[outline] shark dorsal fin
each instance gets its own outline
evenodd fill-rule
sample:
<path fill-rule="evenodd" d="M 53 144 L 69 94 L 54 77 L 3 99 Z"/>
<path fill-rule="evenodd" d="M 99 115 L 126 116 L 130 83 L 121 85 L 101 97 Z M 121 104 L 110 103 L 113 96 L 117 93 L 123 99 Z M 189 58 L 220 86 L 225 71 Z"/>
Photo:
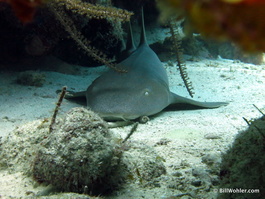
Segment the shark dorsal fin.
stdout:
<path fill-rule="evenodd" d="M 144 17 L 143 7 L 142 6 L 141 13 L 141 18 L 142 16 L 141 23 L 141 33 L 140 42 L 138 47 L 144 44 L 148 44 L 147 43 L 145 32 Z"/>
<path fill-rule="evenodd" d="M 131 23 L 129 20 L 129 28 L 127 38 L 126 49 L 126 53 L 127 51 L 129 55 L 130 54 L 136 50 L 136 49 L 133 36 L 132 31 Z"/>

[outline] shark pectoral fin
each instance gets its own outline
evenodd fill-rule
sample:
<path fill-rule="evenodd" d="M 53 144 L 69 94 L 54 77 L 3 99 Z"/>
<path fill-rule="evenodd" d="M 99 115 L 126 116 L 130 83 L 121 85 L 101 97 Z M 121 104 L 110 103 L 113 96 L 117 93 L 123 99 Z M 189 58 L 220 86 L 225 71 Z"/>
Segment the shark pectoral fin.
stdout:
<path fill-rule="evenodd" d="M 202 102 L 194 101 L 197 102 L 191 105 L 193 105 L 205 108 L 217 108 L 219 107 L 228 105 L 230 103 L 224 102 Z"/>
<path fill-rule="evenodd" d="M 66 91 L 66 93 L 64 97 L 64 98 L 68 100 L 73 101 L 81 105 L 86 105 L 86 99 L 85 92 L 80 92 Z M 58 95 L 61 91 L 62 90 L 57 90 L 56 92 Z"/>
<path fill-rule="evenodd" d="M 111 122 L 107 122 L 108 124 L 108 128 L 114 128 L 127 126 L 132 124 L 136 122 L 128 120 L 126 121 L 121 121 Z"/>
<path fill-rule="evenodd" d="M 68 91 L 67 89 L 65 96 L 66 99 L 74 98 L 79 97 L 85 97 L 85 92 L 80 92 Z M 61 93 L 61 90 L 56 90 L 56 93 L 59 94 Z"/>
<path fill-rule="evenodd" d="M 67 90 L 65 97 L 66 99 L 79 98 L 83 98 L 84 97 L 85 99 L 86 93 L 85 91 L 80 92 L 68 91 Z"/>
<path fill-rule="evenodd" d="M 227 102 L 202 102 L 198 101 L 183 97 L 171 92 L 172 96 L 171 97 L 171 103 L 170 103 L 171 105 L 178 104 L 187 104 L 199 107 L 206 108 L 217 108 L 221 106 L 224 106 L 230 104 Z"/>

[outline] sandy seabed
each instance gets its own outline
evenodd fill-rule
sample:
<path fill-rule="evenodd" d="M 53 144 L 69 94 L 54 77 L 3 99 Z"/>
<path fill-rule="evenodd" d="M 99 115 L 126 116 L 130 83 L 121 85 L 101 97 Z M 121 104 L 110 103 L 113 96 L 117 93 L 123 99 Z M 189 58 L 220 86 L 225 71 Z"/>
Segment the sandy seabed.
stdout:
<path fill-rule="evenodd" d="M 195 93 L 194 99 L 202 101 L 222 101 L 229 102 L 229 105 L 215 109 L 177 110 L 164 111 L 151 118 L 150 122 L 138 126 L 137 131 L 131 136 L 130 141 L 139 141 L 153 148 L 164 161 L 167 173 L 158 179 L 157 185 L 147 186 L 136 180 L 132 183 L 128 182 L 120 190 L 116 191 L 110 196 L 98 196 L 102 198 L 121 199 L 126 198 L 130 199 L 143 198 L 149 199 L 172 198 L 192 198 L 193 194 L 198 195 L 202 198 L 215 198 L 217 194 L 214 191 L 218 184 L 217 174 L 203 172 L 209 170 L 210 166 L 207 162 L 207 158 L 219 161 L 222 153 L 226 151 L 232 144 L 235 137 L 239 132 L 247 128 L 247 124 L 242 117 L 250 120 L 261 116 L 260 112 L 252 105 L 255 104 L 261 111 L 265 112 L 265 65 L 258 66 L 220 58 L 216 60 L 205 59 L 187 62 L 188 73 L 193 85 Z M 80 67 L 77 75 L 68 75 L 56 72 L 40 72 L 46 75 L 46 81 L 42 87 L 25 86 L 15 83 L 19 72 L 0 72 L 0 136 L 5 137 L 18 126 L 34 120 L 51 117 L 57 100 L 57 95 L 55 91 L 65 86 L 70 90 L 80 91 L 85 90 L 94 79 L 105 71 L 106 67 L 91 68 L 84 68 Z M 30 178 L 19 173 L 12 173 L 8 169 L 0 170 L 0 198 L 30 198 L 47 187 L 39 185 Z M 169 66 L 165 63 L 169 78 L 171 91 L 183 96 L 189 97 L 176 67 Z M 70 109 L 80 105 L 64 100 L 59 113 L 61 116 Z M 132 126 L 127 126 L 110 130 L 122 137 L 126 137 Z M 65 196 L 63 198 L 76 198 L 80 196 Z"/>

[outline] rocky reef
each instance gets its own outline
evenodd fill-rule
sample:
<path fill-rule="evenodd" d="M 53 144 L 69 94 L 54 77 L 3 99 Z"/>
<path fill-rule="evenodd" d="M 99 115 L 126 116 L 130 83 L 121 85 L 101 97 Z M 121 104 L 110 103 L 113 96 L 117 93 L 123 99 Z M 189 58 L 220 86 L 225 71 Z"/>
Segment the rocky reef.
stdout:
<path fill-rule="evenodd" d="M 156 178 L 166 173 L 162 158 L 160 158 L 152 148 L 141 143 L 123 142 L 123 140 L 109 131 L 108 127 L 106 122 L 93 112 L 84 108 L 73 108 L 67 114 L 60 118 L 58 118 L 53 126 L 52 132 L 49 132 L 49 120 L 34 121 L 18 128 L 7 136 L 2 142 L 0 146 L 0 167 L 3 169 L 8 169 L 12 172 L 20 171 L 29 176 L 39 183 L 44 183 L 51 186 L 56 190 L 61 191 L 97 195 L 103 195 L 109 193 L 117 189 L 124 183 L 128 181 L 138 181 L 141 183 L 149 183 Z"/>
<path fill-rule="evenodd" d="M 264 171 L 265 163 L 265 159 L 264 155 L 265 151 L 265 116 L 263 115 L 262 117 L 252 122 L 251 123 L 248 129 L 240 133 L 239 133 L 230 149 L 223 155 L 222 159 L 220 175 L 221 181 L 219 192 L 219 199 L 236 199 L 247 198 L 252 199 L 264 198 L 265 194 L 264 184 L 265 180 L 265 175 Z"/>

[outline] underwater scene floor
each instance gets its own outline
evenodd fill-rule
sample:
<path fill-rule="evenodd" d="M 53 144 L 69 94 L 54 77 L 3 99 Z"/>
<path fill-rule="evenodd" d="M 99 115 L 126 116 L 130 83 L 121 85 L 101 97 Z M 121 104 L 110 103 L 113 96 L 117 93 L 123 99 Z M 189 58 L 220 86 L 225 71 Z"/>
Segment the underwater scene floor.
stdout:
<path fill-rule="evenodd" d="M 43 193 L 47 190 L 47 195 L 39 196 L 39 198 L 81 198 L 134 199 L 143 198 L 147 199 L 198 198 L 217 198 L 218 193 L 215 191 L 219 184 L 219 168 L 222 154 L 231 146 L 237 134 L 249 126 L 243 118 L 249 121 L 262 116 L 258 109 L 253 106 L 253 104 L 265 113 L 265 65 L 253 65 L 232 60 L 217 58 L 219 59 L 199 59 L 186 62 L 188 74 L 195 90 L 194 99 L 200 101 L 211 101 L 230 102 L 227 106 L 214 109 L 178 110 L 166 110 L 154 116 L 145 124 L 139 124 L 137 128 L 128 141 L 152 148 L 157 155 L 157 159 L 162 160 L 166 172 L 149 180 L 143 176 L 143 172 L 150 172 L 136 167 L 134 176 L 129 179 L 118 189 L 107 195 L 89 196 L 85 194 L 64 193 L 63 197 L 55 193 L 49 193 L 49 186 L 37 183 L 32 178 L 22 174 L 22 171 L 6 168 L 0 170 L 0 198 L 33 198 L 39 193 Z M 48 71 L 34 71 L 38 76 L 41 85 L 33 86 L 24 85 L 17 82 L 22 72 L 0 72 L 0 136 L 4 139 L 13 131 L 20 126 L 32 125 L 32 121 L 51 118 L 58 98 L 56 91 L 64 86 L 69 90 L 84 91 L 94 79 L 107 70 L 106 67 L 86 68 L 74 66 L 70 74 Z M 189 97 L 175 64 L 164 63 L 169 79 L 171 91 L 182 96 Z M 71 101 L 63 100 L 59 111 L 58 116 L 64 115 L 72 108 L 82 106 Z M 130 131 L 132 125 L 109 130 L 118 137 L 124 139 Z M 132 152 L 131 156 L 136 158 L 137 152 Z"/>

